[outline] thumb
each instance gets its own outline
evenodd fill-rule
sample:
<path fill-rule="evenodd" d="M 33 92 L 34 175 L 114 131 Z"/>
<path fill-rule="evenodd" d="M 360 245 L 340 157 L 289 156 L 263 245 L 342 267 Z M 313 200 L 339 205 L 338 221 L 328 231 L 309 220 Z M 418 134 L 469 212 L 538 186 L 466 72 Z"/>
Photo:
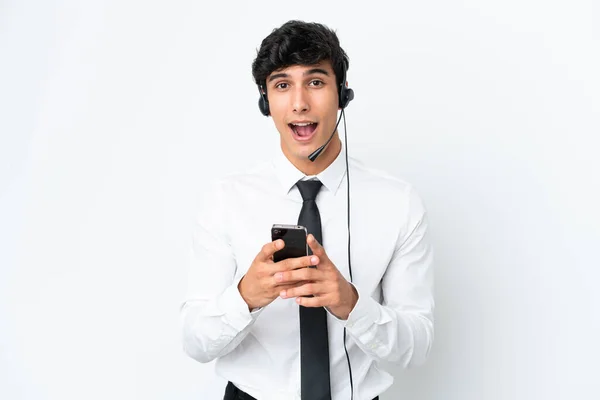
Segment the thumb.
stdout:
<path fill-rule="evenodd" d="M 325 262 L 329 263 L 330 261 L 323 247 L 316 239 L 313 234 L 309 234 L 307 237 L 307 243 L 311 249 L 314 255 L 318 256 L 321 262 L 318 264 L 323 264 L 323 262 Z"/>

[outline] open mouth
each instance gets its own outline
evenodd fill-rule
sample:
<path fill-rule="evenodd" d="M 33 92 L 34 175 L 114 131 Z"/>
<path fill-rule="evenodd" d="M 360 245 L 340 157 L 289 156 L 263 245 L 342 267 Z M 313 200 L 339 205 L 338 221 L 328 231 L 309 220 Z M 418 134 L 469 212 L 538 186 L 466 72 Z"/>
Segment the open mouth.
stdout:
<path fill-rule="evenodd" d="M 296 122 L 288 124 L 288 125 L 293 133 L 294 138 L 299 141 L 307 141 L 311 139 L 315 132 L 318 124 L 314 122 Z"/>

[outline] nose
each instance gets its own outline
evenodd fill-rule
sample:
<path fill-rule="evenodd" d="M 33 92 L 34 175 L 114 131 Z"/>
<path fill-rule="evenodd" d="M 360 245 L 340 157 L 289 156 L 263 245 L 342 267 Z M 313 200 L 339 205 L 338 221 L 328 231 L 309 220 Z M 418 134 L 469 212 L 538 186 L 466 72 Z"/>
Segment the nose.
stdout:
<path fill-rule="evenodd" d="M 310 110 L 308 95 L 303 87 L 298 87 L 294 92 L 292 101 L 293 111 L 296 113 L 302 113 L 306 112 Z"/>

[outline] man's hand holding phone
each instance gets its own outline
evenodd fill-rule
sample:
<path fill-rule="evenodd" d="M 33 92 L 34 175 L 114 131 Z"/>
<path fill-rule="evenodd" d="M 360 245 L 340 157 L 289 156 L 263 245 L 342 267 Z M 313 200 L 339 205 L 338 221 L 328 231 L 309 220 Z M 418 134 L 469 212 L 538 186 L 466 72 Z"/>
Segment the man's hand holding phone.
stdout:
<path fill-rule="evenodd" d="M 309 269 L 305 267 L 319 264 L 319 259 L 316 255 L 290 258 L 275 263 L 273 260 L 274 253 L 284 248 L 285 244 L 281 238 L 264 245 L 253 261 L 247 272 L 238 284 L 238 289 L 242 297 L 248 305 L 250 310 L 266 306 L 276 299 L 280 294 L 282 290 L 288 290 L 303 284 L 304 282 L 300 281 L 288 282 L 283 282 L 276 279 L 277 274 L 290 272 L 296 269 Z"/>
<path fill-rule="evenodd" d="M 358 299 L 358 295 L 354 288 L 343 276 L 328 257 L 324 249 L 310 233 L 306 239 L 314 255 L 290 258 L 274 263 L 272 254 L 284 248 L 284 241 L 280 239 L 265 244 L 238 285 L 239 292 L 248 305 L 250 310 L 268 305 L 279 296 L 284 299 L 296 297 L 296 302 L 300 305 L 307 307 L 326 307 L 338 318 L 345 320 L 353 309 Z M 304 268 L 316 265 L 318 268 Z"/>
<path fill-rule="evenodd" d="M 318 268 L 304 268 L 296 270 L 283 270 L 275 274 L 275 281 L 282 285 L 279 295 L 283 298 L 291 298 L 295 297 L 298 304 L 307 307 L 326 307 L 338 318 L 346 320 L 358 300 L 358 294 L 355 289 L 344 277 L 329 258 L 324 249 L 311 233 L 307 237 L 307 242 L 313 253 L 313 257 L 317 256 L 318 260 L 314 265 Z"/>

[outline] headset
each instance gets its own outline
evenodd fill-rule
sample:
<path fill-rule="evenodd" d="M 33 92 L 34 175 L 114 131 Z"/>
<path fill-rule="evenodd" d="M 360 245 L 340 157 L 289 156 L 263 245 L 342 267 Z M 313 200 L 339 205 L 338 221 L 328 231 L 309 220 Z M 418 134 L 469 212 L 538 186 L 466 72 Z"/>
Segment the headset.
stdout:
<path fill-rule="evenodd" d="M 339 107 L 341 110 L 340 116 L 332 133 L 327 141 L 308 156 L 309 160 L 314 162 L 333 138 L 343 116 L 344 120 L 345 154 L 347 186 L 347 204 L 348 238 L 347 242 L 348 246 L 348 263 L 350 282 L 352 282 L 351 256 L 350 223 L 350 185 L 348 159 L 348 143 L 345 114 L 344 110 L 354 98 L 354 90 L 346 86 L 346 77 L 348 65 L 345 59 L 343 59 L 343 78 L 339 86 L 338 91 L 339 96 L 338 99 Z M 260 95 L 258 102 L 259 109 L 263 115 L 268 117 L 270 114 L 269 103 L 265 92 L 260 85 L 258 87 Z M 346 346 L 346 327 L 343 331 L 344 337 L 343 342 L 348 365 L 351 390 L 351 400 L 353 399 L 353 383 L 351 365 L 349 355 Z"/>

